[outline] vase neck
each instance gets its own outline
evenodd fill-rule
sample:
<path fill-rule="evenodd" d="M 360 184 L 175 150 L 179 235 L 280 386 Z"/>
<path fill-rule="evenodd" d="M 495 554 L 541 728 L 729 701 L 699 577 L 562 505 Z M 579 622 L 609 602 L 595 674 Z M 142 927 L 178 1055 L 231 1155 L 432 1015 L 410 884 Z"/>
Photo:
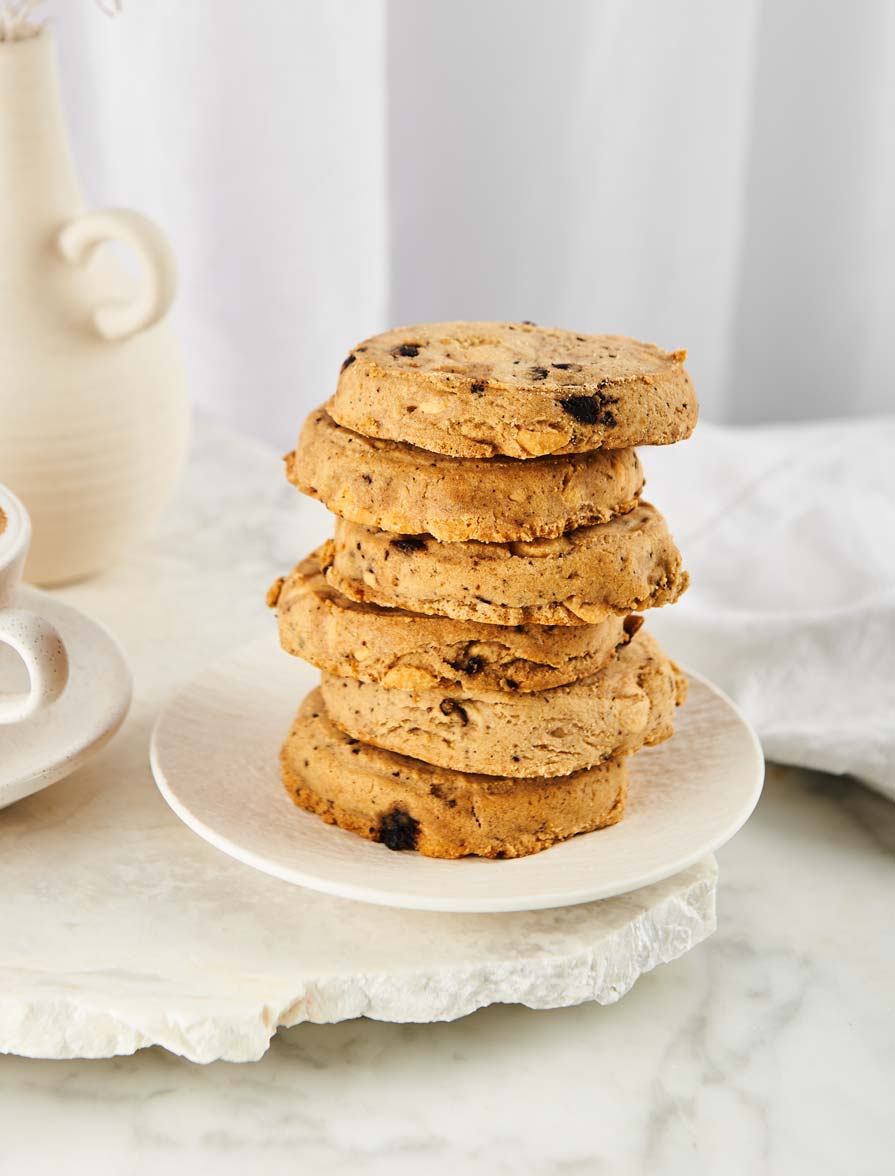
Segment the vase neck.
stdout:
<path fill-rule="evenodd" d="M 56 67 L 54 38 L 45 28 L 38 35 L 25 40 L 0 43 L 0 183 L 3 195 L 3 207 L 0 213 L 0 240 L 5 248 L 14 232 L 28 236 L 50 232 L 84 205 L 73 163 L 61 103 Z"/>

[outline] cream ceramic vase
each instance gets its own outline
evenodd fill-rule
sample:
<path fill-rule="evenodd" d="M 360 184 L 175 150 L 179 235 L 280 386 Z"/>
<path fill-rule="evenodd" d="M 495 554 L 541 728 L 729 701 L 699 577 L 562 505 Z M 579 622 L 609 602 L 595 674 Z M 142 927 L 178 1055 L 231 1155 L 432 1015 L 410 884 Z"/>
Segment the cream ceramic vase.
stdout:
<path fill-rule="evenodd" d="M 187 450 L 189 408 L 181 351 L 166 318 L 177 282 L 173 255 L 159 229 L 141 215 L 126 210 L 86 211 L 71 157 L 58 91 L 53 37 L 44 29 L 34 38 L 0 43 L 0 477 L 26 505 L 33 522 L 33 542 L 24 574 L 35 583 L 54 584 L 85 577 L 111 564 L 125 548 L 146 535 L 176 484 Z M 108 241 L 122 242 L 136 257 L 140 273 L 135 279 L 111 252 L 97 247 Z"/>

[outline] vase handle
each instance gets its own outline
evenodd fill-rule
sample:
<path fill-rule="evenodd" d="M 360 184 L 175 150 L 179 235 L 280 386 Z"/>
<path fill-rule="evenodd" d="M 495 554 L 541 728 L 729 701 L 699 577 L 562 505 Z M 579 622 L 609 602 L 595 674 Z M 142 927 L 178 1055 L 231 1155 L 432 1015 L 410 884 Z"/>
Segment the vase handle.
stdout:
<path fill-rule="evenodd" d="M 140 213 L 124 209 L 108 209 L 84 213 L 68 221 L 58 233 L 57 244 L 63 257 L 72 264 L 84 264 L 101 244 L 113 241 L 121 242 L 133 250 L 140 262 L 143 275 L 142 285 L 134 297 L 126 301 L 106 303 L 93 312 L 93 322 L 100 335 L 109 341 L 123 340 L 160 321 L 171 307 L 177 287 L 176 261 L 170 245 L 158 226 Z"/>

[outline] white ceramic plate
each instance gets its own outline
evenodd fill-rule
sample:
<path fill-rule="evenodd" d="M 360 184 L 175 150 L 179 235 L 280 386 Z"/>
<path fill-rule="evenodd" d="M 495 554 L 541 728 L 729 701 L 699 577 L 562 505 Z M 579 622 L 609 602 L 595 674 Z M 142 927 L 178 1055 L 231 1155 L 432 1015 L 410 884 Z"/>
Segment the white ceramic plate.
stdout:
<path fill-rule="evenodd" d="M 327 824 L 294 806 L 280 782 L 278 752 L 303 695 L 317 684 L 318 672 L 282 652 L 270 638 L 213 664 L 170 702 L 156 724 L 151 743 L 152 770 L 162 794 L 181 819 L 199 835 L 240 861 L 291 883 L 354 900 L 406 908 L 460 912 L 495 912 L 560 907 L 625 893 L 675 874 L 724 844 L 750 816 L 760 794 L 765 769 L 757 737 L 731 702 L 713 686 L 691 672 L 689 700 L 677 714 L 677 734 L 671 741 L 632 758 L 632 781 L 625 817 L 619 825 L 575 838 L 530 857 L 498 861 L 470 858 L 446 862 L 410 852 L 394 852 Z"/>
<path fill-rule="evenodd" d="M 36 589 L 21 588 L 15 604 L 33 610 L 53 623 L 63 638 L 69 657 L 69 680 L 61 697 L 50 707 L 17 724 L 0 725 L 0 809 L 62 779 L 79 767 L 112 737 L 126 717 L 131 698 L 131 676 L 124 654 L 109 632 L 77 610 Z M 23 689 L 23 666 L 8 646 L 0 650 L 0 691 Z"/>

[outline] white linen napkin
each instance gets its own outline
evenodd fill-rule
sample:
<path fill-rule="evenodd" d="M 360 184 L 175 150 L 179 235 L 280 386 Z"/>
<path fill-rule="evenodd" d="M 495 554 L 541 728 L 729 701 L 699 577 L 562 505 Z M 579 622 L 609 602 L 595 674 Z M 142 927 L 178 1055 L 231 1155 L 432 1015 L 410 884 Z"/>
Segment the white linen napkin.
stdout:
<path fill-rule="evenodd" d="M 648 625 L 674 658 L 711 678 L 735 700 L 756 728 L 768 759 L 854 775 L 895 801 L 895 419 L 734 428 L 701 424 L 686 444 L 640 449 L 647 480 L 645 496 L 665 514 L 692 577 L 691 587 L 677 605 L 648 613 Z"/>

